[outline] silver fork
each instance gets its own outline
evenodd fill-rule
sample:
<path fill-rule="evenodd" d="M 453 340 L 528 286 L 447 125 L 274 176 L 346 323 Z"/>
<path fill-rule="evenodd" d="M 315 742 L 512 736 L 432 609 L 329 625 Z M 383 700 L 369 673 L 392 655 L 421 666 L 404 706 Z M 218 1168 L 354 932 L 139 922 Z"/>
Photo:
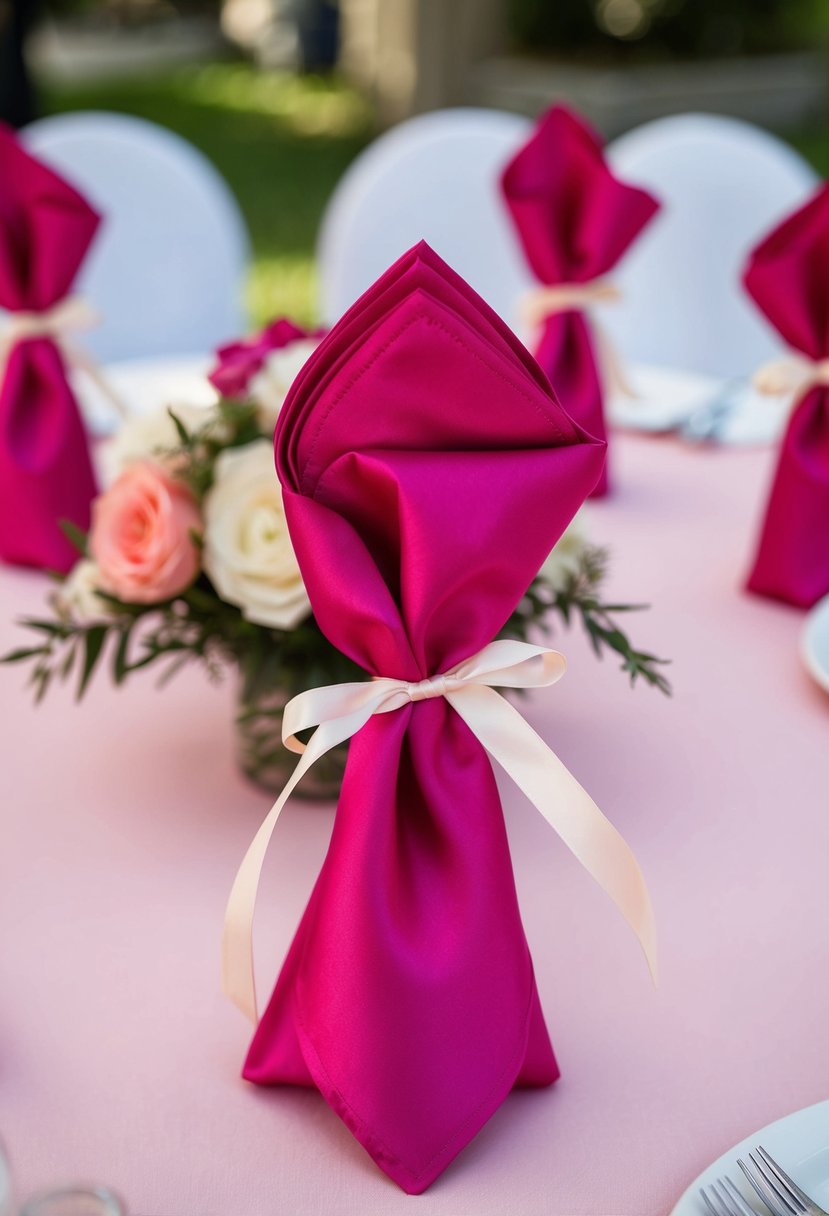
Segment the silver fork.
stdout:
<path fill-rule="evenodd" d="M 728 1176 L 723 1176 L 712 1184 L 700 1189 L 700 1193 L 708 1211 L 713 1216 L 758 1216 L 757 1210 L 747 1202 Z"/>
<path fill-rule="evenodd" d="M 755 1152 L 749 1154 L 748 1162 L 738 1159 L 738 1165 L 754 1190 L 774 1216 L 828 1216 L 805 1192 L 803 1192 L 762 1147 L 758 1146 Z"/>
<path fill-rule="evenodd" d="M 716 442 L 740 402 L 745 385 L 742 380 L 730 380 L 725 382 L 712 398 L 695 409 L 691 413 L 678 428 L 680 436 L 685 440 L 694 443 L 705 443 Z"/>

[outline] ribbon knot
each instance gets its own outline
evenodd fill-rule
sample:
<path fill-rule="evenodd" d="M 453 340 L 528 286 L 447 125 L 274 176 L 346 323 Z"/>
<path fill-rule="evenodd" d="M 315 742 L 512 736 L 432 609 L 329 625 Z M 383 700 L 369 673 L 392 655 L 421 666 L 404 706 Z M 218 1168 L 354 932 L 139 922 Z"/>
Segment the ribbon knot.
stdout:
<path fill-rule="evenodd" d="M 753 385 L 761 394 L 774 396 L 793 395 L 793 405 L 800 400 L 813 388 L 821 386 L 829 388 L 829 358 L 814 360 L 802 355 L 794 354 L 772 361 L 761 366 L 752 378 Z"/>
<path fill-rule="evenodd" d="M 598 304 L 619 302 L 622 294 L 616 284 L 606 279 L 595 279 L 581 283 L 567 282 L 555 284 L 542 284 L 528 292 L 522 303 L 522 316 L 528 325 L 540 325 L 551 316 L 567 311 L 585 311 Z"/>
<path fill-rule="evenodd" d="M 557 683 L 567 667 L 563 656 L 554 650 L 518 641 L 498 640 L 444 674 L 415 682 L 379 677 L 363 682 L 328 686 L 307 691 L 292 699 L 284 709 L 282 731 L 284 745 L 302 756 L 294 772 L 257 833 L 237 873 L 227 905 L 222 946 L 222 978 L 224 991 L 255 1023 L 257 1014 L 252 944 L 253 919 L 260 876 L 268 845 L 280 813 L 296 785 L 317 759 L 352 736 L 376 714 L 392 712 L 416 701 L 443 696 L 470 728 L 492 759 L 497 761 L 616 904 L 639 939 L 655 979 L 656 947 L 652 908 L 642 873 L 628 845 L 565 766 L 497 688 L 539 688 Z M 306 747 L 297 737 L 299 731 L 317 727 Z"/>
<path fill-rule="evenodd" d="M 605 328 L 600 324 L 591 310 L 597 305 L 617 302 L 622 298 L 620 288 L 608 279 L 594 279 L 586 282 L 540 285 L 526 294 L 521 305 L 522 320 L 529 328 L 537 328 L 551 317 L 563 312 L 576 311 L 581 312 L 592 331 L 599 373 L 603 385 L 609 391 L 618 393 L 628 398 L 636 398 L 637 394 L 630 385 L 622 359 Z"/>
<path fill-rule="evenodd" d="M 3 378 L 12 351 L 21 342 L 42 338 L 47 338 L 54 342 L 69 365 L 84 371 L 122 417 L 126 417 L 129 411 L 120 397 L 108 382 L 96 361 L 86 352 L 71 341 L 72 335 L 92 328 L 100 323 L 100 317 L 88 301 L 79 296 L 68 296 L 40 312 L 24 310 L 9 313 L 4 317 L 0 335 L 0 383 Z"/>
<path fill-rule="evenodd" d="M 416 683 L 407 683 L 406 690 L 409 699 L 414 702 L 446 695 L 450 688 L 448 677 L 442 674 L 434 677 L 424 679 Z"/>
<path fill-rule="evenodd" d="M 87 330 L 99 324 L 100 318 L 88 302 L 79 296 L 69 296 L 40 312 L 25 310 L 10 313 L 5 320 L 5 328 L 0 341 L 5 357 L 13 346 L 22 341 L 43 337 L 48 337 L 60 344 L 65 343 L 71 333 Z"/>

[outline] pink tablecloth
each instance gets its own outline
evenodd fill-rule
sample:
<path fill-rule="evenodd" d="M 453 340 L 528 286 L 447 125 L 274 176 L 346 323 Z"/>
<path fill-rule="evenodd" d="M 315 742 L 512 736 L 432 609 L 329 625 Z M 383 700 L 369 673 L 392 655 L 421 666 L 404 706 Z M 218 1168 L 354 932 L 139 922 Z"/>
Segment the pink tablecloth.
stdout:
<path fill-rule="evenodd" d="M 2 668 L 2 849 L 0 853 L 0 1121 L 22 1190 L 78 1175 L 110 1182 L 144 1216 L 392 1215 L 417 1208 L 420 1216 L 647 1216 L 668 1212 L 679 1193 L 710 1159 L 766 1121 L 829 1095 L 829 917 L 827 913 L 829 703 L 802 672 L 797 651 L 802 615 L 739 593 L 771 464 L 768 453 L 690 451 L 671 442 L 625 439 L 616 448 L 616 496 L 592 509 L 592 535 L 613 546 L 613 594 L 652 602 L 653 610 L 630 621 L 638 640 L 674 658 L 672 702 L 644 688 L 631 692 L 611 660 L 596 664 L 578 633 L 560 638 L 571 668 L 563 684 L 527 704 L 528 715 L 629 838 L 650 880 L 660 929 L 662 978 L 654 992 L 630 932 L 537 815 L 506 783 L 504 794 L 521 900 L 542 1000 L 564 1076 L 551 1090 L 513 1094 L 471 1146 L 423 1198 L 409 1200 L 381 1175 L 315 1092 L 256 1090 L 238 1079 L 249 1029 L 218 992 L 218 940 L 224 903 L 234 870 L 267 804 L 233 772 L 230 724 L 232 690 L 193 670 L 159 693 L 148 675 L 117 695 L 101 680 L 81 709 L 57 691 L 37 710 L 22 695 L 20 670 Z M 330 810 L 294 803 L 280 824 L 260 910 L 258 950 L 262 989 L 270 984 L 317 870 L 330 827 Z M 38 576 L 0 572 L 0 646 L 18 644 L 10 617 L 37 610 L 45 585 Z"/>

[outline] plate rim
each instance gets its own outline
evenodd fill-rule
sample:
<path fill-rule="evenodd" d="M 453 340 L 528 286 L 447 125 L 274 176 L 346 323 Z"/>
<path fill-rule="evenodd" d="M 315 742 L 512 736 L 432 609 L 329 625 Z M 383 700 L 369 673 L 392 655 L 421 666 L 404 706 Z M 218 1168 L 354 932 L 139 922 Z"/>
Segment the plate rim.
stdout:
<path fill-rule="evenodd" d="M 669 1216 L 702 1216 L 702 1208 L 698 1205 L 694 1207 L 689 1206 L 700 1188 L 700 1181 L 708 1175 L 710 1171 L 725 1172 L 737 1154 L 741 1154 L 787 1123 L 799 1118 L 814 1114 L 820 1110 L 825 1110 L 827 1116 L 826 1139 L 824 1147 L 829 1148 L 829 1097 L 793 1111 L 769 1123 L 744 1137 L 703 1168 L 680 1195 Z M 810 1155 L 819 1150 L 811 1150 Z"/>

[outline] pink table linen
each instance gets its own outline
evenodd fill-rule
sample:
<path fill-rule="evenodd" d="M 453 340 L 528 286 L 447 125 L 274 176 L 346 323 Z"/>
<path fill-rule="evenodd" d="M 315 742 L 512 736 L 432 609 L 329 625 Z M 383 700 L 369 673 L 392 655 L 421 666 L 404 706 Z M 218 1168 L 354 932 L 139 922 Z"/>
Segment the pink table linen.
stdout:
<path fill-rule="evenodd" d="M 521 907 L 542 1001 L 563 1071 L 551 1089 L 515 1092 L 427 1193 L 413 1201 L 382 1175 L 316 1092 L 299 1088 L 259 1089 L 237 1076 L 249 1030 L 218 990 L 218 940 L 232 872 L 269 804 L 233 772 L 231 735 L 232 689 L 212 686 L 199 671 L 185 673 L 161 694 L 147 678 L 118 693 L 101 683 L 79 710 L 57 694 L 36 710 L 23 698 L 21 671 L 1 668 L 3 787 L 0 868 L 0 1121 L 23 1191 L 64 1178 L 101 1178 L 125 1193 L 134 1216 L 271 1216 L 278 1211 L 350 1216 L 393 1216 L 416 1209 L 428 1216 L 660 1216 L 706 1163 L 754 1128 L 829 1094 L 826 1010 L 829 999 L 829 935 L 826 913 L 828 699 L 810 683 L 797 658 L 801 613 L 742 593 L 746 537 L 758 522 L 759 489 L 771 471 L 771 453 L 695 451 L 667 442 L 616 436 L 620 493 L 591 509 L 593 535 L 615 550 L 612 594 L 655 604 L 636 624 L 636 638 L 674 658 L 675 698 L 630 689 L 610 662 L 596 663 L 578 634 L 559 637 L 571 667 L 562 683 L 526 703 L 526 714 L 624 832 L 648 875 L 660 932 L 660 988 L 651 988 L 633 938 L 612 906 L 508 782 L 501 783 Z M 294 802 L 280 821 L 263 886 L 257 941 L 259 973 L 267 979 L 290 943 L 327 845 L 332 811 Z M 10 618 L 39 608 L 46 583 L 35 574 L 2 570 L 0 646 L 19 641 Z"/>
<path fill-rule="evenodd" d="M 68 379 L 63 352 L 51 335 L 37 332 L 4 348 L 0 340 L 0 560 L 67 572 L 78 558 L 77 550 L 60 529 L 64 519 L 86 531 L 96 487 L 82 419 Z M 66 299 L 99 225 L 100 217 L 74 188 L 26 151 L 9 129 L 0 124 L 0 308 L 11 313 L 0 328 L 24 318 L 36 331 L 45 314 Z"/>

